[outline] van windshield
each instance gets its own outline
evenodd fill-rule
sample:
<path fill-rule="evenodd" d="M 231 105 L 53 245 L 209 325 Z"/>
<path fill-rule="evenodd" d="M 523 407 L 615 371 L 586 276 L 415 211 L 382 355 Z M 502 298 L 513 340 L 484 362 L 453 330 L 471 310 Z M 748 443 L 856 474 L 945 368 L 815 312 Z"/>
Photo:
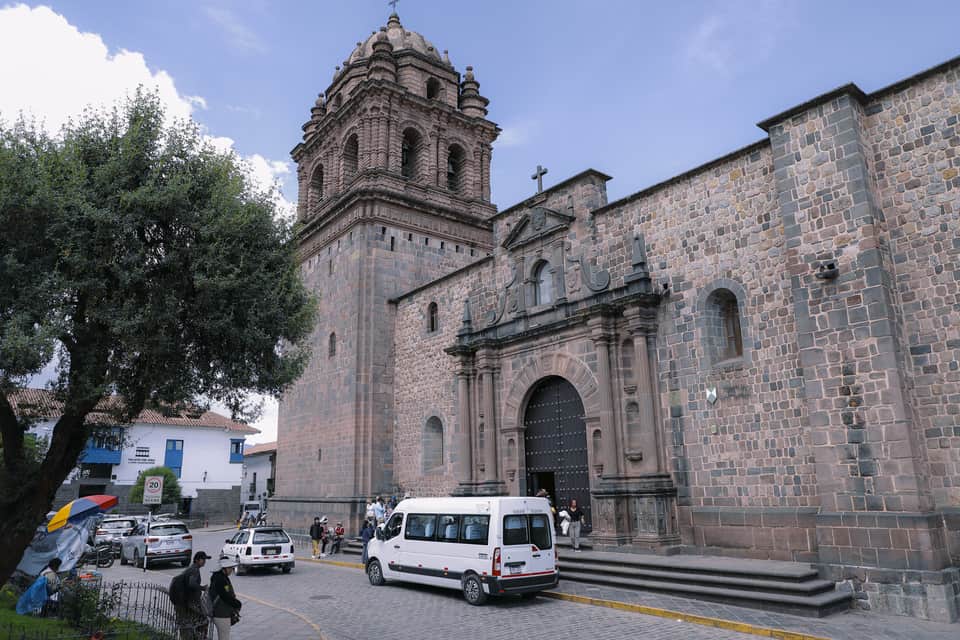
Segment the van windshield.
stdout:
<path fill-rule="evenodd" d="M 504 546 L 533 544 L 540 549 L 549 549 L 553 546 L 549 520 L 545 514 L 532 514 L 530 515 L 510 515 L 504 516 L 503 527 L 503 542 Z"/>

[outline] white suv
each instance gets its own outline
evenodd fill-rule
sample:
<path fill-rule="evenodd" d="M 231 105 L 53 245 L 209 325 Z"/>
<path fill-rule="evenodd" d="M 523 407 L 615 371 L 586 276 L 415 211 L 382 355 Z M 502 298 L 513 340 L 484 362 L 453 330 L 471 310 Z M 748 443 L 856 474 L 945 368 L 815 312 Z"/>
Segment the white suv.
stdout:
<path fill-rule="evenodd" d="M 226 539 L 225 543 L 221 550 L 221 558 L 234 558 L 238 563 L 237 571 L 238 575 L 253 567 L 280 567 L 283 573 L 289 573 L 295 566 L 294 544 L 289 536 L 281 527 L 268 525 L 248 528 L 238 531 L 232 538 Z"/>
<path fill-rule="evenodd" d="M 148 565 L 158 562 L 179 562 L 183 568 L 190 564 L 192 555 L 192 535 L 184 523 L 170 520 L 158 520 L 156 521 L 139 523 L 129 534 L 122 539 L 120 559 L 121 564 L 132 563 L 136 566 L 143 567 L 145 560 Z"/>

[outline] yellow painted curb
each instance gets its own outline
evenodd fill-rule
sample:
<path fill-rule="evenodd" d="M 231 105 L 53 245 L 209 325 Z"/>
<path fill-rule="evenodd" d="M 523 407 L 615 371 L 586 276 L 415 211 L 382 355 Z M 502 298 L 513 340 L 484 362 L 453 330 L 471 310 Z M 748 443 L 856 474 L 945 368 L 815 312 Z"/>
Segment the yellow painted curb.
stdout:
<path fill-rule="evenodd" d="M 305 561 L 336 566 L 360 569 L 365 569 L 365 564 L 341 561 L 321 559 L 303 558 L 298 558 L 298 561 Z"/>
<path fill-rule="evenodd" d="M 548 591 L 540 592 L 541 596 L 568 601 L 649 615 L 750 634 L 780 640 L 831 640 L 823 637 L 777 629 L 756 626 L 750 624 L 690 614 L 641 605 L 608 600 L 579 595 Z"/>

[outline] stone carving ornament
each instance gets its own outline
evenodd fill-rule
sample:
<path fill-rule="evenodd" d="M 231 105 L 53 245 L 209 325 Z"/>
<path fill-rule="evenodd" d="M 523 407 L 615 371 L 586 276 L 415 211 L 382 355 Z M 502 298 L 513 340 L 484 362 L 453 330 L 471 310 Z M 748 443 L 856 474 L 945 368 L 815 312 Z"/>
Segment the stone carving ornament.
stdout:
<path fill-rule="evenodd" d="M 602 270 L 593 271 L 592 267 L 589 262 L 583 254 L 579 256 L 571 256 L 567 258 L 568 262 L 579 267 L 582 282 L 590 291 L 599 292 L 608 288 L 611 280 L 610 273 L 606 270 Z"/>

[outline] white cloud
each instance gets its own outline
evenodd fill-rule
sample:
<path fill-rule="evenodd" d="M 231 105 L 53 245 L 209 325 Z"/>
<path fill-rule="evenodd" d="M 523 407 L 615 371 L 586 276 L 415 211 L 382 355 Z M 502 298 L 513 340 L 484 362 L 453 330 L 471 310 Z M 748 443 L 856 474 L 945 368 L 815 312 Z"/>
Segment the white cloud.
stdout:
<path fill-rule="evenodd" d="M 54 132 L 88 106 L 112 105 L 129 95 L 140 85 L 157 91 L 170 119 L 191 117 L 196 110 L 207 110 L 208 104 L 204 97 L 180 94 L 171 75 L 162 70 L 152 71 L 141 53 L 124 50 L 112 53 L 99 34 L 82 32 L 48 7 L 32 8 L 22 4 L 0 9 L 0 60 L 17 62 L 0 64 L 0 120 L 10 123 L 22 112 L 37 118 L 48 131 Z M 244 158 L 256 187 L 266 191 L 276 185 L 279 177 L 290 173 L 290 165 L 283 161 L 271 161 L 258 153 Z M 202 126 L 208 141 L 220 152 L 234 151 L 234 139 L 213 135 Z M 289 215 L 294 206 L 278 193 L 276 201 L 284 215 Z"/>
<path fill-rule="evenodd" d="M 500 134 L 494 145 L 500 148 L 517 147 L 528 144 L 536 135 L 540 128 L 539 122 L 534 120 L 520 120 L 503 126 Z"/>
<path fill-rule="evenodd" d="M 30 8 L 24 4 L 0 9 L 0 72 L 0 117 L 9 124 L 22 111 L 34 115 L 52 132 L 58 131 L 65 122 L 88 105 L 112 104 L 122 99 L 139 85 L 155 88 L 172 118 L 190 117 L 193 107 L 191 100 L 178 94 L 171 76 L 163 71 L 151 72 L 141 53 L 121 50 L 112 54 L 98 34 L 82 33 L 62 16 L 45 7 Z"/>
<path fill-rule="evenodd" d="M 206 7 L 205 12 L 208 18 L 225 33 L 228 43 L 235 48 L 245 52 L 262 53 L 266 51 L 267 47 L 260 37 L 249 27 L 243 23 L 233 11 L 222 7 Z"/>
<path fill-rule="evenodd" d="M 731 0 L 723 3 L 710 4 L 715 10 L 702 18 L 687 38 L 683 51 L 684 61 L 690 65 L 705 68 L 711 72 L 727 77 L 735 75 L 748 66 L 768 57 L 776 46 L 783 33 L 791 24 L 794 11 L 794 3 L 774 0 L 749 1 L 741 0 Z"/>

